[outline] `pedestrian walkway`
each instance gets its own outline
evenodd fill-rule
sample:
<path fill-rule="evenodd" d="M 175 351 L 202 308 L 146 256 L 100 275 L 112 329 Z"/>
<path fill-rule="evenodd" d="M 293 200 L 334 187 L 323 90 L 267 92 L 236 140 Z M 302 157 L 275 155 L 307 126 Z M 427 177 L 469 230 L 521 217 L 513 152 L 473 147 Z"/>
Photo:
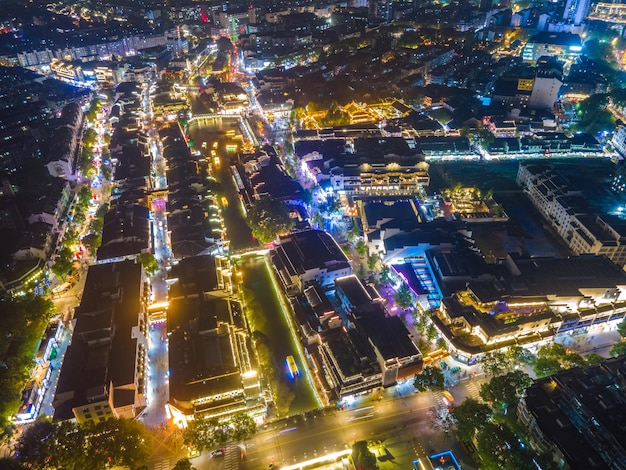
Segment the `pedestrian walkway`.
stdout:
<path fill-rule="evenodd" d="M 51 370 L 41 407 L 39 411 L 39 416 L 52 417 L 54 414 L 54 409 L 52 405 L 56 392 L 57 385 L 59 377 L 66 351 L 71 342 L 73 330 L 62 323 L 58 326 L 64 329 L 58 345 L 56 348 L 56 358 L 50 360 L 50 366 Z"/>
<path fill-rule="evenodd" d="M 154 470 L 169 470 L 173 467 L 170 464 L 170 459 L 168 458 L 164 458 L 155 463 L 153 467 Z"/>
<path fill-rule="evenodd" d="M 471 381 L 465 385 L 465 387 L 467 391 L 467 396 L 468 398 L 472 398 L 478 400 L 480 400 L 480 385 L 475 382 Z"/>
<path fill-rule="evenodd" d="M 446 408 L 448 407 L 448 403 L 447 403 L 445 398 L 442 393 L 443 392 L 434 392 L 435 401 L 436 401 L 438 406 L 442 408 Z"/>

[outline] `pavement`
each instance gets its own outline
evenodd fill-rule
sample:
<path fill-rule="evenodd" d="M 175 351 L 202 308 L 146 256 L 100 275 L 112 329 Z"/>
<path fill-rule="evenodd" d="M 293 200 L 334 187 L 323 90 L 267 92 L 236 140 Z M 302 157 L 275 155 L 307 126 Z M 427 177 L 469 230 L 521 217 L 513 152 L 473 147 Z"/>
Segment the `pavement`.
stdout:
<path fill-rule="evenodd" d="M 610 355 L 610 350 L 613 344 L 620 341 L 620 336 L 616 329 L 618 323 L 613 321 L 611 325 L 591 326 L 588 332 L 576 331 L 560 334 L 555 337 L 556 342 L 580 354 L 584 354 L 595 353 L 608 358 Z"/>

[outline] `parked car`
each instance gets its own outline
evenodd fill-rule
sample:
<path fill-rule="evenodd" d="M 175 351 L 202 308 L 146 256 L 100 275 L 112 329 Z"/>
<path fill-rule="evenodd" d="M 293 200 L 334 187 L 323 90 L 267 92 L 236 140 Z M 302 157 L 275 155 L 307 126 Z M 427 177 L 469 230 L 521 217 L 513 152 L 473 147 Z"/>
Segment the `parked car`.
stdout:
<path fill-rule="evenodd" d="M 225 453 L 225 448 L 220 448 L 210 452 L 209 455 L 211 458 L 216 457 L 223 456 Z"/>

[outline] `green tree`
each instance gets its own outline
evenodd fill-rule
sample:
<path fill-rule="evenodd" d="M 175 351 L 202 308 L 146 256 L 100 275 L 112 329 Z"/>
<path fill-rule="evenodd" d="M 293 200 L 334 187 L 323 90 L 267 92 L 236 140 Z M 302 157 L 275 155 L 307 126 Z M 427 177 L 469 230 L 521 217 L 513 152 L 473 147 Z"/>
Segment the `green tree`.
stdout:
<path fill-rule="evenodd" d="M 481 431 L 479 431 L 477 437 L 477 448 L 482 461 L 481 467 L 490 470 L 536 470 L 537 466 L 533 461 L 535 457 L 526 446 L 522 447 L 518 438 L 507 426 L 491 423 L 486 423 Z"/>
<path fill-rule="evenodd" d="M 487 129 L 481 126 L 479 127 L 470 127 L 464 126 L 459 131 L 461 136 L 466 137 L 472 142 L 476 142 L 480 144 L 483 148 L 488 148 L 491 143 L 495 140 L 495 136 Z"/>
<path fill-rule="evenodd" d="M 86 217 L 85 212 L 81 210 L 81 211 L 76 212 L 73 216 L 73 223 L 77 226 L 82 226 L 86 221 Z"/>
<path fill-rule="evenodd" d="M 91 189 L 87 186 L 82 186 L 80 190 L 78 191 L 77 196 L 77 204 L 83 211 L 87 209 L 90 203 L 93 199 L 93 195 Z"/>
<path fill-rule="evenodd" d="M 255 435 L 257 431 L 257 426 L 255 422 L 248 414 L 244 413 L 239 413 L 232 416 L 229 421 L 229 424 L 232 428 L 232 439 L 236 441 L 244 441 L 249 439 Z"/>
<path fill-rule="evenodd" d="M 363 470 L 374 470 L 377 468 L 376 463 L 376 457 L 369 449 L 366 441 L 361 440 L 354 443 L 352 447 L 352 457 L 354 466 L 358 469 Z"/>
<path fill-rule="evenodd" d="M 606 358 L 595 353 L 591 353 L 583 357 L 585 366 L 591 366 L 598 365 L 606 361 Z"/>
<path fill-rule="evenodd" d="M 289 210 L 286 204 L 281 201 L 275 200 L 267 197 L 253 203 L 248 210 L 248 217 L 247 222 L 251 229 L 253 236 L 263 244 L 266 244 L 276 239 L 279 235 L 289 233 L 295 225 L 294 221 L 290 216 Z"/>
<path fill-rule="evenodd" d="M 30 426 L 21 434 L 16 446 L 16 453 L 18 456 L 18 461 L 25 465 L 29 465 L 38 469 L 55 469 L 57 464 L 54 458 L 56 450 L 55 445 L 55 427 L 53 423 L 48 420 L 42 420 L 34 423 Z"/>
<path fill-rule="evenodd" d="M 515 345 L 508 348 L 506 352 L 507 357 L 519 365 L 523 364 L 528 365 L 532 365 L 534 359 L 534 355 L 528 350 L 520 346 Z"/>
<path fill-rule="evenodd" d="M 465 442 L 471 442 L 477 431 L 480 431 L 487 423 L 491 413 L 491 409 L 488 405 L 481 403 L 476 400 L 468 397 L 461 405 L 457 406 L 452 409 L 452 415 L 455 420 L 458 434 L 461 440 Z"/>
<path fill-rule="evenodd" d="M 78 167 L 80 171 L 83 175 L 88 175 L 93 168 L 94 168 L 93 163 L 93 150 L 89 147 L 83 145 L 78 162 Z"/>
<path fill-rule="evenodd" d="M 111 170 L 109 166 L 103 162 L 102 162 L 100 166 L 100 173 L 102 176 L 103 180 L 110 181 L 112 175 Z"/>
<path fill-rule="evenodd" d="M 535 361 L 533 365 L 533 370 L 538 378 L 549 376 L 555 374 L 563 369 L 559 360 L 555 358 L 547 357 L 538 357 Z"/>
<path fill-rule="evenodd" d="M 55 259 L 51 269 L 56 276 L 63 279 L 68 275 L 72 267 L 73 258 L 74 254 L 70 248 L 63 246 L 59 251 Z"/>
<path fill-rule="evenodd" d="M 411 290 L 407 284 L 403 282 L 398 289 L 394 295 L 394 301 L 399 308 L 403 309 L 407 309 L 413 305 L 413 296 Z"/>
<path fill-rule="evenodd" d="M 199 452 L 213 448 L 217 443 L 214 436 L 213 429 L 218 425 L 217 420 L 210 420 L 199 418 L 197 418 L 190 422 L 183 432 L 183 442 L 188 445 L 190 445 Z"/>
<path fill-rule="evenodd" d="M 363 240 L 359 239 L 355 245 L 355 250 L 357 254 L 361 257 L 364 257 L 367 253 L 367 246 Z"/>
<path fill-rule="evenodd" d="M 226 37 L 221 37 L 216 41 L 216 45 L 219 52 L 224 53 L 228 53 L 232 51 L 233 49 L 233 45 L 230 39 Z"/>
<path fill-rule="evenodd" d="M 159 268 L 158 262 L 156 258 L 153 254 L 149 253 L 142 253 L 136 258 L 142 265 L 145 273 L 147 277 L 152 277 L 158 272 Z"/>
<path fill-rule="evenodd" d="M 622 338 L 626 338 L 626 319 L 623 319 L 617 326 L 617 331 L 620 335 Z"/>
<path fill-rule="evenodd" d="M 580 355 L 576 353 L 568 351 L 564 346 L 558 343 L 552 343 L 554 344 L 542 346 L 538 351 L 536 360 L 534 361 L 533 368 L 537 377 L 542 377 L 554 374 L 559 371 L 573 367 L 586 365 L 585 359 Z"/>
<path fill-rule="evenodd" d="M 429 113 L 431 117 L 443 125 L 444 125 L 451 121 L 452 117 L 451 113 L 445 108 L 439 107 L 440 108 L 430 109 Z"/>
<path fill-rule="evenodd" d="M 71 247 L 72 246 L 77 243 L 78 239 L 78 235 L 77 231 L 73 229 L 70 229 L 65 232 L 65 234 L 63 238 L 63 246 Z"/>
<path fill-rule="evenodd" d="M 613 357 L 619 356 L 625 354 L 626 354 L 626 341 L 621 341 L 614 344 L 613 345 L 610 350 L 610 356 Z"/>
<path fill-rule="evenodd" d="M 481 364 L 483 371 L 489 376 L 496 376 L 504 374 L 513 369 L 515 360 L 513 357 L 505 352 L 499 351 L 494 351 L 484 354 Z"/>
<path fill-rule="evenodd" d="M 36 422 L 21 435 L 16 446 L 16 453 L 19 462 L 30 468 L 55 469 L 79 470 L 87 468 L 105 468 L 106 460 L 98 459 L 93 460 L 94 455 L 90 446 L 91 434 L 84 428 L 75 423 L 69 422 L 54 424 L 48 420 L 41 420 Z"/>
<path fill-rule="evenodd" d="M 0 299 L 0 355 L 2 362 L 0 369 L 0 431 L 0 441 L 10 437 L 15 431 L 15 427 L 9 419 L 16 413 L 21 402 L 21 394 L 27 382 L 30 378 L 30 373 L 34 364 L 33 358 L 42 335 L 49 321 L 56 309 L 51 300 L 33 294 L 29 294 L 22 298 L 12 298 Z"/>
<path fill-rule="evenodd" d="M 93 424 L 88 424 L 83 426 L 89 441 L 87 455 L 99 465 L 106 466 L 127 466 L 133 469 L 147 462 L 151 454 L 153 445 L 153 437 L 143 424 L 135 420 L 123 419 L 109 419 L 109 420 Z"/>
<path fill-rule="evenodd" d="M 439 391 L 443 390 L 445 381 L 443 372 L 439 368 L 431 366 L 425 366 L 421 374 L 415 374 L 413 385 L 418 392 L 431 391 Z"/>
<path fill-rule="evenodd" d="M 82 242 L 90 254 L 91 256 L 95 256 L 98 248 L 101 246 L 102 240 L 102 236 L 97 233 L 91 232 L 84 237 L 83 236 Z"/>
<path fill-rule="evenodd" d="M 71 470 L 79 470 L 91 467 L 90 457 L 88 449 L 89 440 L 84 428 L 75 423 L 69 421 L 65 421 L 55 425 L 55 429 L 53 434 L 54 438 L 55 455 L 54 462 L 56 467 Z"/>
<path fill-rule="evenodd" d="M 188 458 L 183 458 L 179 460 L 178 460 L 172 469 L 173 470 L 195 470 Z"/>
<path fill-rule="evenodd" d="M 87 128 L 83 134 L 82 140 L 83 146 L 91 147 L 96 143 L 97 139 L 97 134 L 94 128 Z"/>
<path fill-rule="evenodd" d="M 483 400 L 499 404 L 505 408 L 517 406 L 518 401 L 525 389 L 531 385 L 532 379 L 525 373 L 519 370 L 515 370 L 500 376 L 494 376 L 488 383 L 482 384 L 480 391 L 480 396 Z"/>
<path fill-rule="evenodd" d="M 386 283 L 390 282 L 391 279 L 390 274 L 390 269 L 388 265 L 384 263 L 381 267 L 380 276 L 380 282 L 382 283 Z"/>
<path fill-rule="evenodd" d="M 96 121 L 97 113 L 101 108 L 102 106 L 101 100 L 99 98 L 95 98 L 90 102 L 90 106 L 88 110 L 85 114 L 85 119 L 90 122 Z"/>
<path fill-rule="evenodd" d="M 437 334 L 437 331 L 435 327 L 432 323 L 429 323 L 427 327 L 426 328 L 426 337 L 427 337 L 429 341 L 433 341 L 435 338 Z"/>
<path fill-rule="evenodd" d="M 378 256 L 374 253 L 373 253 L 369 255 L 367 260 L 368 268 L 370 271 L 374 271 L 376 268 L 378 261 Z"/>

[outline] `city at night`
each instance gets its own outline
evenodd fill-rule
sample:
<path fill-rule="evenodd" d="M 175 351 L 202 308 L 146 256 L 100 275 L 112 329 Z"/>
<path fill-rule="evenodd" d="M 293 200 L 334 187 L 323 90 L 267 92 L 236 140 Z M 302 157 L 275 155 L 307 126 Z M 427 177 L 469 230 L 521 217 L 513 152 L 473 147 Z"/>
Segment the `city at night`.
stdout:
<path fill-rule="evenodd" d="M 0 0 L 0 470 L 626 470 L 626 4 L 587 0 L 54 0 Z"/>

